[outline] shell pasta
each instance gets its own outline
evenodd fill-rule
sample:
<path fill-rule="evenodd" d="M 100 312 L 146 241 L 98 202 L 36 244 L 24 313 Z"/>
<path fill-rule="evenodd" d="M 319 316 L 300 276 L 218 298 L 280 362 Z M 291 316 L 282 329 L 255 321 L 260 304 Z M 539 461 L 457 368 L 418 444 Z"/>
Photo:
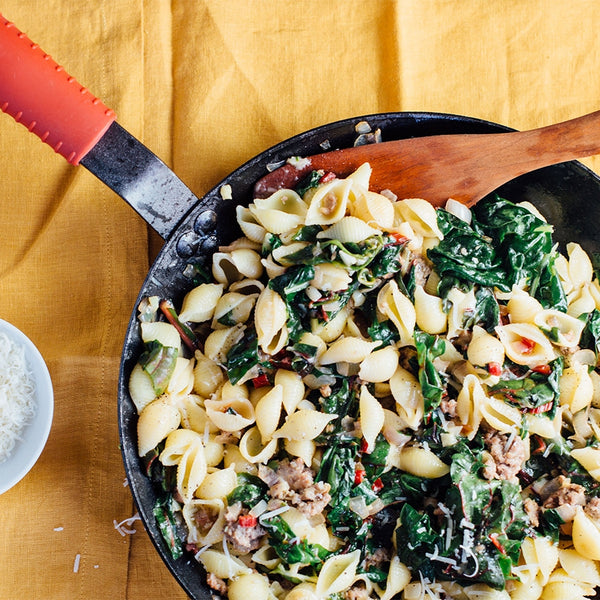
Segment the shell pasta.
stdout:
<path fill-rule="evenodd" d="M 146 473 L 156 485 L 158 499 L 154 512 L 171 555 L 193 557 L 207 570 L 207 586 L 230 600 L 384 600 L 497 598 L 504 600 L 590 597 L 600 585 L 600 288 L 591 258 L 574 242 L 561 254 L 552 239 L 552 228 L 533 207 L 496 197 L 483 199 L 473 210 L 435 209 L 424 199 L 395 199 L 387 191 L 369 189 L 370 166 L 366 164 L 344 180 L 316 170 L 294 190 L 281 190 L 236 209 L 241 238 L 217 250 L 177 307 L 153 297 L 139 305 L 142 354 L 130 373 L 129 392 L 138 413 L 138 452 Z"/>

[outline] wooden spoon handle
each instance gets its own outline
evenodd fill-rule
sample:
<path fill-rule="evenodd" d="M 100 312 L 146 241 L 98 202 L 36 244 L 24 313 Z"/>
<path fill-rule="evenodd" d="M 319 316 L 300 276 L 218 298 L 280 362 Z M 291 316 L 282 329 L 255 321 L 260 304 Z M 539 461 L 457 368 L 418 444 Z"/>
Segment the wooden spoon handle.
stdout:
<path fill-rule="evenodd" d="M 300 167 L 287 164 L 259 180 L 255 188 L 255 196 L 264 197 L 283 187 L 294 187 L 297 182 L 313 169 L 329 170 L 341 177 L 346 176 L 365 162 L 369 162 L 373 170 L 371 181 L 373 189 L 389 188 L 400 197 L 422 197 L 441 207 L 450 196 L 470 206 L 504 183 L 520 175 L 547 166 L 600 153 L 600 110 L 590 114 L 563 122 L 528 131 L 484 134 L 454 134 L 405 139 L 332 151 L 312 156 Z"/>

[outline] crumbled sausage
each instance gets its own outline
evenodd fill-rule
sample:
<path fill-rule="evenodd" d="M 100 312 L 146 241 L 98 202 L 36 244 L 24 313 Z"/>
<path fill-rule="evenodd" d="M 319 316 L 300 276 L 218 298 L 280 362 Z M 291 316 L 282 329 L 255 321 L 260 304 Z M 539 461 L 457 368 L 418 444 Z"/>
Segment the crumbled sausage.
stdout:
<path fill-rule="evenodd" d="M 574 506 L 582 506 L 586 505 L 585 490 L 583 486 L 571 482 L 570 478 L 560 475 L 543 488 L 541 494 L 546 497 L 543 503 L 543 508 L 555 508 L 567 504 Z"/>
<path fill-rule="evenodd" d="M 485 465 L 483 471 L 483 475 L 487 480 L 496 479 L 500 479 L 509 480 L 515 478 L 517 474 L 520 470 L 525 459 L 525 447 L 521 438 L 517 436 L 509 436 L 493 429 L 488 429 L 484 434 L 484 443 L 488 451 L 484 458 Z"/>
<path fill-rule="evenodd" d="M 364 560 L 364 570 L 368 571 L 370 567 L 381 568 L 383 564 L 391 560 L 391 554 L 389 548 L 379 547 L 373 552 L 367 554 Z"/>
<path fill-rule="evenodd" d="M 591 497 L 588 501 L 584 508 L 585 513 L 592 519 L 600 521 L 600 498 L 596 497 Z"/>
<path fill-rule="evenodd" d="M 539 520 L 541 509 L 537 502 L 531 498 L 525 498 L 523 502 L 523 508 L 529 519 L 530 524 L 534 527 L 537 527 L 539 524 Z"/>
<path fill-rule="evenodd" d="M 284 501 L 294 506 L 307 517 L 311 517 L 322 512 L 331 499 L 329 492 L 330 484 L 323 482 L 314 482 L 314 475 L 310 468 L 305 466 L 301 458 L 290 461 L 286 459 L 281 462 L 275 471 L 261 465 L 258 472 L 259 476 L 269 487 L 268 493 L 272 498 Z"/>
<path fill-rule="evenodd" d="M 212 573 L 207 573 L 207 584 L 210 588 L 223 595 L 227 594 L 228 587 L 225 581 Z"/>
<path fill-rule="evenodd" d="M 223 530 L 226 540 L 233 546 L 234 550 L 240 553 L 247 553 L 259 548 L 263 537 L 267 533 L 264 529 L 257 521 L 254 525 L 250 526 L 240 523 L 240 517 L 248 515 L 248 509 L 242 508 L 240 502 L 228 507 L 225 516 L 226 524 Z"/>
<path fill-rule="evenodd" d="M 446 396 L 441 399 L 440 406 L 441 411 L 451 419 L 454 419 L 457 415 L 457 400 L 450 398 Z"/>
<path fill-rule="evenodd" d="M 369 600 L 370 596 L 367 590 L 362 581 L 355 584 L 349 589 L 344 593 L 344 600 Z"/>
<path fill-rule="evenodd" d="M 422 257 L 418 256 L 412 260 L 412 266 L 414 274 L 414 278 L 415 284 L 419 286 L 424 287 L 432 271 L 431 267 Z"/>

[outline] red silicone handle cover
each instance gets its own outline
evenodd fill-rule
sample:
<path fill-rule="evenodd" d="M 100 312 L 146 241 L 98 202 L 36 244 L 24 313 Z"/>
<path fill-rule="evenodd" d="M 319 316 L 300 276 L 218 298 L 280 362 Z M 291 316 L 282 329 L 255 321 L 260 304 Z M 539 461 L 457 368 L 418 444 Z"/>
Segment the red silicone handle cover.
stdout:
<path fill-rule="evenodd" d="M 116 117 L 114 113 L 82 86 L 36 44 L 34 43 L 12 23 L 0 15 L 0 108 L 34 133 L 75 166 L 98 141 Z"/>

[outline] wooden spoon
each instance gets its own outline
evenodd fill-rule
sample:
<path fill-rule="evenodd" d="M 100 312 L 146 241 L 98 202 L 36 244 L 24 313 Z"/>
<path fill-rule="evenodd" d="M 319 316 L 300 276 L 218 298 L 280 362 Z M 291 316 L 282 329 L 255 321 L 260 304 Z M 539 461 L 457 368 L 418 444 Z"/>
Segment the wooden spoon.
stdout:
<path fill-rule="evenodd" d="M 484 134 L 452 134 L 390 141 L 331 151 L 309 157 L 298 166 L 287 164 L 264 176 L 255 184 L 255 197 L 266 197 L 278 189 L 294 187 L 302 178 L 313 170 L 331 171 L 339 177 L 345 177 L 367 161 L 373 168 L 369 187 L 375 191 L 389 189 L 401 198 L 425 198 L 435 206 L 443 206 L 450 197 L 470 207 L 483 197 L 511 179 L 539 168 L 600 153 L 600 110 L 590 114 L 560 123 L 528 131 Z"/>

